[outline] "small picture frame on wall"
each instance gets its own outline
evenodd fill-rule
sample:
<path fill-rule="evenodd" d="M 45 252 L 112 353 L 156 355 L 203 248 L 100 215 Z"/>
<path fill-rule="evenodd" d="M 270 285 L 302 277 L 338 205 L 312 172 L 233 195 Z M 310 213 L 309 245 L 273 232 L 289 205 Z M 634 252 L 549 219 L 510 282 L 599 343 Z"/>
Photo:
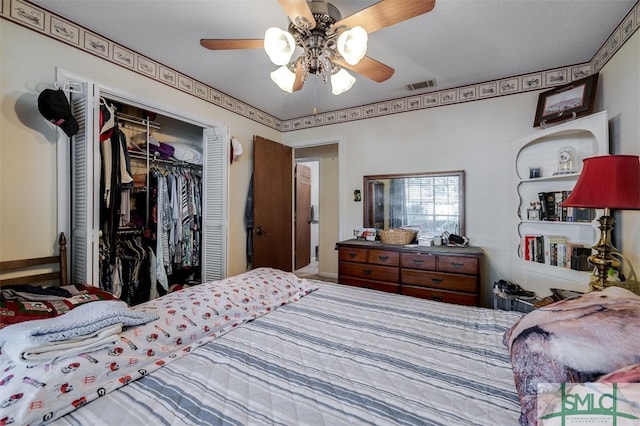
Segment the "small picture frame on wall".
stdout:
<path fill-rule="evenodd" d="M 533 127 L 544 126 L 545 124 L 577 117 L 590 114 L 593 110 L 598 77 L 598 73 L 586 77 L 554 88 L 540 94 L 537 106 Z"/>

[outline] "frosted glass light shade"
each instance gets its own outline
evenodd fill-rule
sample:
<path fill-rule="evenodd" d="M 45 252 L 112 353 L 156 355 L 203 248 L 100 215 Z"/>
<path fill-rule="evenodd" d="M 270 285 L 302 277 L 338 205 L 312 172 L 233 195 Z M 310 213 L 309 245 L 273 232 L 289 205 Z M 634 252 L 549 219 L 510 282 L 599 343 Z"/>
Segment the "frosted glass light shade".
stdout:
<path fill-rule="evenodd" d="M 273 26 L 266 31 L 264 41 L 264 48 L 270 59 L 275 65 L 286 65 L 290 60 L 295 49 L 295 42 L 293 36 L 288 32 Z"/>
<path fill-rule="evenodd" d="M 353 76 L 351 76 L 345 69 L 341 69 L 336 73 L 331 75 L 332 94 L 338 95 L 348 90 L 352 87 L 356 80 Z"/>
<path fill-rule="evenodd" d="M 368 36 L 366 32 L 361 26 L 357 26 L 340 34 L 337 41 L 337 47 L 338 51 L 345 61 L 351 65 L 355 65 L 366 55 Z"/>
<path fill-rule="evenodd" d="M 292 93 L 296 77 L 296 74 L 289 69 L 285 64 L 276 70 L 270 73 L 271 78 L 282 90 L 287 92 Z"/>

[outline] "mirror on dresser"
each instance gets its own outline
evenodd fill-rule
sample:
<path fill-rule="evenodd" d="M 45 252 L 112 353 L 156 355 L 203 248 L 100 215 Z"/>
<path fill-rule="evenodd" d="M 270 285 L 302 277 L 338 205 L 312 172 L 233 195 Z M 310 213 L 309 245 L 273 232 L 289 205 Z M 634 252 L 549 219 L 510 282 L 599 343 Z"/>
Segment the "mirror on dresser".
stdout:
<path fill-rule="evenodd" d="M 405 227 L 413 227 L 420 228 L 427 234 L 440 235 L 446 231 L 453 234 L 465 235 L 465 229 L 464 170 L 454 171 L 375 175 L 364 176 L 363 182 L 364 194 L 363 200 L 364 220 L 363 225 L 368 228 L 387 229 Z"/>

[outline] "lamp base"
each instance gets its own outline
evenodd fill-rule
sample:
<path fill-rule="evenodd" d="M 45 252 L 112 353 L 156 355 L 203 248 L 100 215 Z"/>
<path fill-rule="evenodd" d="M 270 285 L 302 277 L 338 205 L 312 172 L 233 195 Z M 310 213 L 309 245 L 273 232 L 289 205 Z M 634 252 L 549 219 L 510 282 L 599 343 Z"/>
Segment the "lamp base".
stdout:
<path fill-rule="evenodd" d="M 620 253 L 611 245 L 611 233 L 615 219 L 609 215 L 609 209 L 605 209 L 605 214 L 599 218 L 601 234 L 598 243 L 592 247 L 598 253 L 589 256 L 588 261 L 595 267 L 594 274 L 590 282 L 590 289 L 593 291 L 601 290 L 608 286 L 607 280 L 610 269 L 618 271 L 622 263 L 613 255 Z"/>
<path fill-rule="evenodd" d="M 590 278 L 589 287 L 589 291 L 599 291 L 612 286 L 621 287 L 626 289 L 640 296 L 640 283 L 637 278 L 635 271 L 630 261 L 617 251 L 610 252 L 611 263 L 607 262 L 606 271 L 604 277 L 601 275 L 600 266 L 596 266 Z M 593 255 L 588 260 L 592 263 L 598 261 L 591 258 L 599 255 Z"/>

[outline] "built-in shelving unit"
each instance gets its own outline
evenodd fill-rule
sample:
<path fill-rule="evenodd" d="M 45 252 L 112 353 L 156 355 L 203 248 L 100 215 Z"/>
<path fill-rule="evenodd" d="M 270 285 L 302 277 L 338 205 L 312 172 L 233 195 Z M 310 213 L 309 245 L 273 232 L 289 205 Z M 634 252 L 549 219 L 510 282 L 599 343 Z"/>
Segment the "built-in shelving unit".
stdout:
<path fill-rule="evenodd" d="M 595 219 L 602 215 L 602 211 L 580 211 L 563 208 L 557 205 L 573 188 L 579 177 L 584 158 L 609 154 L 607 111 L 603 111 L 583 118 L 573 120 L 547 128 L 541 128 L 516 141 L 515 154 L 516 191 L 518 195 L 516 241 L 517 252 L 516 279 L 520 284 L 541 294 L 554 287 L 580 289 L 587 289 L 589 272 L 571 269 L 571 258 L 573 247 L 582 246 L 588 249 L 596 242 L 599 233 Z M 572 154 L 572 174 L 563 170 L 560 161 L 561 154 L 568 146 Z M 529 210 L 542 209 L 547 198 L 556 199 L 551 220 L 547 220 L 543 213 Z M 539 169 L 538 173 L 531 173 L 531 168 Z M 529 242 L 537 236 L 537 242 Z M 551 209 L 550 201 L 546 207 Z"/>

